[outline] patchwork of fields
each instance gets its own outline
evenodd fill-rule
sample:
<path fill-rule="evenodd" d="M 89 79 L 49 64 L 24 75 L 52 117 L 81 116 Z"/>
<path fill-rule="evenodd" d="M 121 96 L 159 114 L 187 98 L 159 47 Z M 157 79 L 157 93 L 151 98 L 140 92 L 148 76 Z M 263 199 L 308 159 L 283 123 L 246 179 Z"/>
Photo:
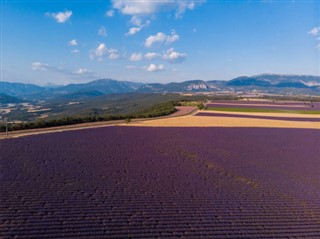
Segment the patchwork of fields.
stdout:
<path fill-rule="evenodd" d="M 320 129 L 320 106 L 319 102 L 312 103 L 296 102 L 288 102 L 256 101 L 218 101 L 206 104 L 206 109 L 196 113 L 192 116 L 185 116 L 178 119 L 172 118 L 140 122 L 133 124 L 135 126 L 169 127 L 257 127 L 280 128 L 303 128 Z"/>
<path fill-rule="evenodd" d="M 195 238 L 320 238 L 320 142 L 319 115 L 315 114 L 257 113 L 202 111 L 195 115 L 153 120 L 136 123 L 130 123 L 128 127 L 113 126 L 37 135 L 1 140 L 0 231 L 0 238 Z M 170 127 L 173 121 L 178 126 L 190 127 Z M 146 125 L 158 127 L 129 127 Z"/>

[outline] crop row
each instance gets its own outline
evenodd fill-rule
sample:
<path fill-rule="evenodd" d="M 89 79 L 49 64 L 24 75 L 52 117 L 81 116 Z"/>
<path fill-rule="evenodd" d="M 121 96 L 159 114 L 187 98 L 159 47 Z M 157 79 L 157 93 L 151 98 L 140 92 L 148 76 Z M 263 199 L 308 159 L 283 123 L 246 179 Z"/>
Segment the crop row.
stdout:
<path fill-rule="evenodd" d="M 232 114 L 218 113 L 214 113 L 200 112 L 195 115 L 197 116 L 201 116 L 220 117 L 228 117 L 245 118 L 262 119 L 279 120 L 292 121 L 311 122 L 320 122 L 320 118 L 312 118 L 302 117 L 284 117 L 266 116 L 247 115 L 242 115 L 238 114 L 236 115 Z"/>
<path fill-rule="evenodd" d="M 1 140 L 2 158 L 1 162 L 0 209 L 0 238 L 60 238 L 64 237 L 77 238 L 142 238 L 167 237 L 200 238 L 316 238 L 320 236 L 320 212 L 319 143 L 320 131 L 303 129 L 223 128 L 155 128 L 133 127 L 107 127 L 101 128 L 40 135 L 5 140 Z"/>

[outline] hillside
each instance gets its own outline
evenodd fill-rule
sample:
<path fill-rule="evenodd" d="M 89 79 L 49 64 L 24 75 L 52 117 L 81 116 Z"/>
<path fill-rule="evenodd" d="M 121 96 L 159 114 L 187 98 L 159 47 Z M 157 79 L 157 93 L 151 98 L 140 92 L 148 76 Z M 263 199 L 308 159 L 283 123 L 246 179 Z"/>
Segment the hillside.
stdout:
<path fill-rule="evenodd" d="M 16 96 L 20 98 L 35 99 L 41 100 L 59 98 L 63 96 L 74 99 L 88 98 L 102 95 L 113 94 L 132 93 L 136 92 L 141 93 L 154 93 L 209 92 L 217 92 L 221 91 L 236 92 L 256 92 L 282 94 L 307 94 L 316 95 L 320 93 L 320 76 L 297 75 L 262 74 L 254 76 L 243 76 L 232 79 L 228 81 L 211 81 L 195 80 L 180 82 L 174 82 L 165 84 L 157 83 L 141 83 L 124 81 L 120 81 L 109 79 L 101 79 L 81 84 L 70 84 L 65 86 L 51 87 L 42 87 L 29 84 L 17 83 L 1 82 L 0 93 L 4 93 L 11 96 Z"/>

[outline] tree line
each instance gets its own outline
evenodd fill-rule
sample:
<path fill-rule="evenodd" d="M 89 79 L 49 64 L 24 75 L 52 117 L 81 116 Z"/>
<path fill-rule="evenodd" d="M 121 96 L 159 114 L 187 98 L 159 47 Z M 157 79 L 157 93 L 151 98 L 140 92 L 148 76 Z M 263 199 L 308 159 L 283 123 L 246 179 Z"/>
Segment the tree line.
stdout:
<path fill-rule="evenodd" d="M 128 114 L 117 114 L 95 115 L 73 116 L 63 117 L 58 119 L 44 120 L 38 120 L 34 122 L 29 122 L 12 124 L 12 123 L 8 125 L 8 130 L 11 131 L 30 129 L 43 128 L 70 125 L 84 123 L 105 121 L 120 120 L 126 120 L 126 123 L 129 119 L 142 118 L 148 118 L 159 117 L 169 115 L 176 111 L 175 106 L 179 106 L 179 102 L 171 101 L 169 102 L 163 103 L 153 106 L 146 110 L 134 113 Z M 1 125 L 0 131 L 5 133 L 6 127 L 5 125 Z"/>

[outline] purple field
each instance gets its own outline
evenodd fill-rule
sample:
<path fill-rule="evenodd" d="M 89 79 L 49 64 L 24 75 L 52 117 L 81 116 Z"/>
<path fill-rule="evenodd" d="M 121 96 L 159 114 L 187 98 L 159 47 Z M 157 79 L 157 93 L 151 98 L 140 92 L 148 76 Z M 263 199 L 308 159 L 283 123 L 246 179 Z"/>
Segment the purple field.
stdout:
<path fill-rule="evenodd" d="M 1 151 L 0 222 L 0 238 L 166 238 L 320 238 L 320 130 L 291 129 L 241 128 L 164 128 L 130 127 L 107 127 L 102 128 L 38 135 L 0 141 Z"/>
<path fill-rule="evenodd" d="M 200 112 L 195 115 L 197 116 L 201 116 L 220 117 L 227 117 L 246 118 L 262 119 L 279 120 L 292 121 L 311 122 L 320 122 L 320 118 L 316 118 L 294 117 L 283 117 L 265 116 L 247 115 L 233 114 L 215 113 Z"/>

